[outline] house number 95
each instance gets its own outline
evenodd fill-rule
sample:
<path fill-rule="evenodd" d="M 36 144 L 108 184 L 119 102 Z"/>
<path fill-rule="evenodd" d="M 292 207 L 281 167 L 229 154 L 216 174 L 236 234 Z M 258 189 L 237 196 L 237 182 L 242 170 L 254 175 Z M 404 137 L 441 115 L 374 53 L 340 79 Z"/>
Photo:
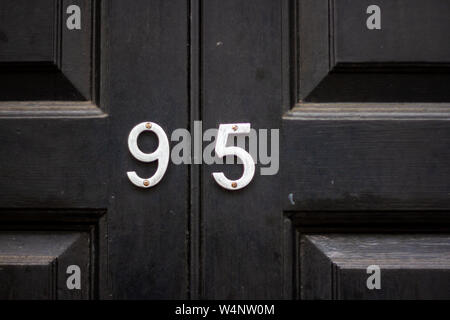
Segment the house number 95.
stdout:
<path fill-rule="evenodd" d="M 135 171 L 127 172 L 128 177 L 135 186 L 142 188 L 150 188 L 158 184 L 162 179 L 167 169 L 170 155 L 170 151 L 168 138 L 165 132 L 158 124 L 151 122 L 144 122 L 134 127 L 129 135 L 128 142 L 128 146 L 131 153 L 137 160 L 147 163 L 158 161 L 158 167 L 154 175 L 149 178 L 140 178 Z M 244 167 L 242 177 L 237 180 L 230 180 L 221 172 L 213 172 L 213 177 L 220 186 L 228 190 L 238 190 L 247 186 L 253 179 L 255 172 L 255 163 L 251 155 L 244 148 L 233 146 L 227 146 L 228 136 L 235 135 L 248 135 L 252 126 L 248 123 L 241 123 L 237 124 L 220 124 L 215 147 L 215 153 L 219 158 L 223 158 L 227 156 L 235 156 L 240 159 Z M 158 148 L 152 153 L 145 153 L 141 151 L 137 143 L 138 138 L 140 134 L 147 131 L 155 133 L 158 138 L 159 142 Z"/>

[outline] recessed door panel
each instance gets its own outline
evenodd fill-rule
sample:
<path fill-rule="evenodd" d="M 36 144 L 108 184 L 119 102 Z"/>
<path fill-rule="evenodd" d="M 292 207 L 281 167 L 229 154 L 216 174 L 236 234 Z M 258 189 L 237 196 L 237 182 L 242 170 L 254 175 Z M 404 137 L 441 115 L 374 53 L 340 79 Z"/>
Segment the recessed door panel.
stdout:
<path fill-rule="evenodd" d="M 22 300 L 39 299 L 88 299 L 92 296 L 91 287 L 91 240 L 88 233 L 65 232 L 34 232 L 28 231 L 18 232 L 2 231 L 0 235 L 0 299 L 18 299 Z"/>
<path fill-rule="evenodd" d="M 96 27 L 100 19 L 98 7 L 99 1 L 93 0 L 40 0 L 32 1 L 0 0 L 0 101 L 89 101 L 95 98 L 96 61 L 97 57 L 96 50 L 99 37 Z"/>
<path fill-rule="evenodd" d="M 450 299 L 450 237 L 446 235 L 364 235 L 360 234 L 348 235 L 329 234 L 331 235 L 313 235 L 303 237 L 301 241 L 301 297 L 307 299 Z"/>
<path fill-rule="evenodd" d="M 450 44 L 448 31 L 450 27 L 450 3 L 446 0 L 380 0 L 376 1 L 364 0 L 332 0 L 334 8 L 333 14 L 334 24 L 334 51 L 336 63 L 412 63 L 416 62 L 427 63 L 450 63 Z"/>

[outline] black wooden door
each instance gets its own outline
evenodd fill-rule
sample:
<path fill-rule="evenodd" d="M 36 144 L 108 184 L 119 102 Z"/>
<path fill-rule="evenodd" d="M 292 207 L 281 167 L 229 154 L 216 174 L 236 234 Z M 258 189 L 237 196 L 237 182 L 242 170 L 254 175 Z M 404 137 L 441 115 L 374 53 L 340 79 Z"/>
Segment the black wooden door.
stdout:
<path fill-rule="evenodd" d="M 240 298 L 367 299 L 450 298 L 449 238 L 450 176 L 449 75 L 450 49 L 448 39 L 450 3 L 444 0 L 422 1 L 384 0 L 374 1 L 355 0 L 217 1 L 202 1 L 202 117 L 208 128 L 220 123 L 249 122 L 256 128 L 281 128 L 280 173 L 275 176 L 256 176 L 251 185 L 239 192 L 230 193 L 218 188 L 209 175 L 218 168 L 204 167 L 202 185 L 202 290 L 204 298 Z"/>
<path fill-rule="evenodd" d="M 103 282 L 101 263 L 105 242 L 103 238 L 105 223 L 108 160 L 107 151 L 107 112 L 99 106 L 100 72 L 99 57 L 99 7 L 96 1 L 5 1 L 0 2 L 0 161 L 0 208 L 0 299 L 88 299 L 100 296 L 99 282 Z M 81 11 L 81 29 L 69 29 L 65 21 L 70 15 L 65 12 L 71 4 L 76 4 Z"/>
<path fill-rule="evenodd" d="M 134 187 L 127 178 L 127 171 L 136 171 L 141 175 L 150 176 L 155 168 L 138 162 L 129 153 L 127 145 L 128 134 L 135 125 L 144 121 L 153 121 L 161 125 L 167 132 L 188 126 L 188 6 L 186 1 L 157 1 L 41 0 L 31 1 L 1 0 L 0 5 L 0 204 L 0 299 L 186 298 L 188 294 L 187 250 L 186 235 L 188 200 L 188 166 L 171 166 L 158 188 L 145 190 Z M 157 142 L 151 135 L 141 137 L 140 147 L 144 150 L 153 148 Z"/>
<path fill-rule="evenodd" d="M 283 115 L 283 207 L 294 233 L 295 295 L 307 299 L 450 299 L 448 212 L 450 204 L 450 175 L 449 78 L 450 46 L 448 40 L 450 2 L 439 0 L 426 1 L 313 1 L 301 0 L 291 4 L 291 59 L 292 107 Z"/>
<path fill-rule="evenodd" d="M 16 299 L 355 299 L 450 298 L 450 177 L 449 74 L 450 52 L 448 39 L 450 4 L 445 0 L 416 1 L 396 0 L 244 0 L 109 0 L 0 0 L 0 299 Z M 151 188 L 138 188 L 129 181 L 126 172 L 135 171 L 141 176 L 152 176 L 159 163 L 139 163 L 128 150 L 128 133 L 140 122 L 158 123 L 168 135 L 180 128 L 189 130 L 195 139 L 196 119 L 205 130 L 229 123 L 250 123 L 253 129 L 280 129 L 280 148 L 270 147 L 274 163 L 279 156 L 279 174 L 260 175 L 266 164 L 257 163 L 255 176 L 247 188 L 231 191 L 221 188 L 211 176 L 214 171 L 238 177 L 243 169 L 238 165 L 207 165 L 196 158 L 199 141 L 193 147 L 194 164 L 170 164 L 160 183 Z M 159 143 L 154 135 L 142 135 L 138 142 L 144 153 L 155 149 Z"/>

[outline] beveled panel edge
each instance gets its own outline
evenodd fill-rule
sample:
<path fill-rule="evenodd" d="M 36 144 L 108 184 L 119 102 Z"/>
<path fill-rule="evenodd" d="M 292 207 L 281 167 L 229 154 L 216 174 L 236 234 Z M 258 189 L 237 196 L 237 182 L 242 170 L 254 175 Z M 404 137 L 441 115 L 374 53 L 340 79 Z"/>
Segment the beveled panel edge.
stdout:
<path fill-rule="evenodd" d="M 447 121 L 450 120 L 450 103 L 298 103 L 290 110 L 283 115 L 283 120 L 443 120 Z"/>
<path fill-rule="evenodd" d="M 96 105 L 90 101 L 86 102 L 60 101 L 7 101 L 3 102 L 0 102 L 0 119 L 35 118 L 104 118 L 108 116 L 108 114 L 104 112 Z"/>

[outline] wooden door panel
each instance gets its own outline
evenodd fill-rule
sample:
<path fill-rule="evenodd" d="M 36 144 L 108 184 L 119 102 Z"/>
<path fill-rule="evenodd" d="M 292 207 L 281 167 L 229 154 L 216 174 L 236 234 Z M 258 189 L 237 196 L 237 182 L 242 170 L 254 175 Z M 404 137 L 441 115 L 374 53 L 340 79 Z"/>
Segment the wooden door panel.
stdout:
<path fill-rule="evenodd" d="M 368 30 L 365 24 L 367 17 L 366 9 L 371 3 L 364 1 L 321 1 L 299 0 L 291 2 L 291 37 L 285 42 L 294 58 L 290 59 L 292 108 L 283 116 L 283 197 L 285 210 L 440 210 L 449 208 L 450 172 L 448 166 L 449 135 L 448 126 L 449 115 L 447 79 L 448 73 L 447 63 L 450 59 L 446 50 L 446 44 L 441 45 L 437 39 L 432 47 L 420 44 L 418 49 L 411 40 L 412 34 L 406 17 L 422 14 L 433 16 L 432 22 L 422 29 L 423 37 L 440 39 L 449 21 L 440 16 L 450 9 L 447 2 L 438 0 L 425 4 L 397 1 L 381 1 L 382 20 L 387 29 Z M 402 47 L 415 46 L 418 56 L 404 54 L 394 48 L 404 40 L 408 43 Z M 339 48 L 354 47 L 353 53 L 361 58 L 350 57 Z M 386 48 L 381 56 L 369 48 L 382 45 Z"/>
<path fill-rule="evenodd" d="M 95 99 L 97 75 L 96 68 L 99 17 L 99 1 L 93 0 L 79 0 L 75 1 L 59 0 L 39 0 L 31 2 L 25 1 L 1 0 L 0 5 L 2 9 L 0 27 L 1 32 L 0 37 L 1 48 L 0 55 L 0 101 L 27 101 L 32 100 L 51 101 L 87 101 Z M 66 11 L 71 4 L 80 7 L 80 29 L 70 29 L 66 26 L 66 22 L 70 15 Z"/>
<path fill-rule="evenodd" d="M 0 53 L 0 62 L 17 61 L 22 61 L 26 62 L 33 61 L 44 61 L 49 62 L 53 61 L 54 55 L 54 42 L 55 4 L 55 0 L 41 0 L 30 2 L 25 0 L 11 1 L 2 0 L 1 4 L 2 7 L 0 23 L 2 49 Z"/>
<path fill-rule="evenodd" d="M 301 240 L 301 295 L 303 299 L 450 299 L 450 238 L 446 235 L 400 235 L 378 234 L 367 235 L 357 234 L 329 234 L 304 236 Z M 380 271 L 380 285 L 379 289 L 367 286 L 367 280 L 374 272 L 368 273 L 367 268 L 371 266 L 378 266 Z"/>
<path fill-rule="evenodd" d="M 91 287 L 91 266 L 90 237 L 88 233 L 60 232 L 37 232 L 25 231 L 21 232 L 1 231 L 0 236 L 0 299 L 18 299 L 22 300 L 37 299 L 87 299 L 92 296 Z M 69 276 L 67 272 L 68 267 L 74 265 L 80 267 L 80 289 L 69 290 L 66 283 Z"/>
<path fill-rule="evenodd" d="M 1 223 L 0 240 L 0 297 L 4 299 L 91 299 L 106 296 L 106 276 L 98 274 L 105 264 L 105 226 L 100 217 L 107 211 L 108 160 L 107 141 L 107 115 L 101 108 L 98 93 L 99 89 L 98 20 L 100 13 L 99 1 L 91 0 L 70 1 L 56 0 L 52 1 L 40 0 L 34 2 L 1 0 L 0 101 L 0 140 L 1 144 L 0 161 L 0 219 Z M 66 26 L 66 10 L 69 5 L 79 5 L 81 12 L 81 30 L 69 30 Z M 67 287 L 67 267 L 75 265 L 81 269 L 81 288 L 72 290 Z"/>
<path fill-rule="evenodd" d="M 107 135 L 106 126 L 106 118 L 102 116 L 88 119 L 82 117 L 78 119 L 26 118 L 19 112 L 15 115 L 23 118 L 16 118 L 0 119 L 0 141 L 2 148 L 0 155 L 0 161 L 2 168 L 0 175 L 0 208 L 106 208 L 106 192 L 108 177 L 106 162 L 108 158 L 105 142 Z M 27 111 L 22 110 L 25 115 Z"/>
<path fill-rule="evenodd" d="M 189 7 L 186 1 L 155 1 L 39 0 L 31 6 L 23 1 L 0 0 L 0 6 L 12 14 L 24 11 L 24 19 L 1 19 L 0 45 L 8 41 L 10 49 L 0 52 L 0 140 L 2 147 L 0 154 L 0 221 L 13 221 L 19 231 L 32 222 L 36 229 L 71 230 L 77 226 L 89 226 L 93 243 L 100 243 L 89 258 L 94 270 L 89 287 L 92 293 L 78 298 L 183 298 L 188 295 L 189 279 L 188 260 L 189 180 L 187 166 L 170 166 L 161 183 L 150 190 L 137 189 L 128 181 L 126 171 L 135 170 L 142 175 L 151 175 L 154 166 L 141 164 L 128 152 L 127 139 L 132 127 L 144 121 L 152 121 L 161 125 L 168 135 L 175 129 L 189 127 L 188 79 L 189 61 L 188 32 Z M 79 5 L 81 12 L 81 29 L 69 30 L 66 26 L 68 5 Z M 28 280 L 53 270 L 51 262 L 45 261 Z M 48 291 L 36 293 L 37 297 L 63 297 L 53 285 Z M 25 295 L 18 281 L 16 298 Z M 58 280 L 50 275 L 43 278 L 45 283 Z M 26 37 L 17 39 L 22 33 Z"/>
<path fill-rule="evenodd" d="M 2 287 L 1 289 L 0 296 L 2 300 L 50 300 L 55 298 L 55 290 L 52 284 L 54 272 L 52 263 L 49 261 L 37 259 L 30 259 L 26 261 L 9 261 L 5 259 L 0 266 Z"/>
<path fill-rule="evenodd" d="M 31 4 L 22 0 L 0 0 L 0 6 L 8 9 L 9 17 L 0 9 L 0 222 L 0 297 L 44 299 L 99 298 L 133 299 L 178 299 L 182 298 L 259 299 L 305 297 L 353 299 L 420 298 L 447 298 L 448 264 L 448 240 L 450 199 L 449 64 L 447 33 L 449 1 L 381 0 L 382 29 L 369 33 L 365 25 L 367 0 L 228 0 L 133 0 L 37 0 Z M 252 183 L 235 193 L 221 189 L 210 175 L 217 170 L 238 177 L 242 169 L 240 165 L 170 165 L 159 185 L 145 190 L 131 184 L 125 172 L 135 171 L 142 176 L 152 176 L 158 163 L 142 164 L 130 154 L 126 141 L 133 126 L 148 120 L 159 124 L 169 137 L 175 129 L 195 129 L 194 120 L 203 120 L 203 130 L 217 128 L 222 123 L 250 122 L 253 129 L 281 129 L 280 174 L 262 177 L 259 163 Z M 382 256 L 383 290 L 366 292 L 359 285 L 366 277 L 365 262 L 374 263 Z M 85 273 L 82 291 L 66 292 L 64 268 L 75 259 Z M 67 7 L 74 4 L 82 8 L 82 29 L 66 29 Z M 153 136 L 143 136 L 138 145 L 149 151 L 158 144 Z"/>
<path fill-rule="evenodd" d="M 333 0 L 330 9 L 330 18 L 333 25 L 333 32 L 334 60 L 336 64 L 347 63 L 450 63 L 450 47 L 447 31 L 450 25 L 448 18 L 450 11 L 450 3 L 445 0 L 430 0 L 426 2 L 419 0 L 382 0 L 375 2 L 368 0 Z M 373 13 L 367 15 L 367 9 L 374 3 L 380 8 L 381 30 L 372 30 L 366 27 L 367 20 Z M 307 12 L 310 16 L 315 14 L 311 12 Z"/>
<path fill-rule="evenodd" d="M 450 209 L 450 169 L 448 165 L 450 161 L 450 131 L 447 120 L 420 120 L 420 115 L 416 114 L 418 120 L 382 120 L 383 115 L 378 112 L 366 113 L 351 110 L 346 113 L 337 107 L 335 112 L 327 112 L 318 108 L 310 112 L 301 109 L 286 117 L 283 126 L 283 139 L 284 195 L 284 206 L 286 210 L 434 210 Z M 408 114 L 394 114 L 385 109 L 384 117 L 408 117 Z M 376 120 L 363 120 L 357 118 L 365 116 Z M 293 195 L 292 201 L 287 198 L 289 194 Z M 438 119 L 443 114 L 435 114 Z"/>
<path fill-rule="evenodd" d="M 393 1 L 380 1 L 376 4 L 381 8 L 381 16 L 382 26 L 380 30 L 369 30 L 365 23 L 370 15 L 365 12 L 373 3 L 366 1 L 342 0 L 336 1 L 318 0 L 301 0 L 292 2 L 293 20 L 292 50 L 293 54 L 291 66 L 296 74 L 293 84 L 296 88 L 295 103 L 349 103 L 394 102 L 399 104 L 421 102 L 448 102 L 450 97 L 448 92 L 450 52 L 446 31 L 449 27 L 450 6 L 446 0 L 435 0 L 426 2 L 397 0 Z"/>
<path fill-rule="evenodd" d="M 286 277 L 292 277 L 292 296 L 307 299 L 449 299 L 449 278 L 448 239 L 450 198 L 450 156 L 449 105 L 448 84 L 450 59 L 448 41 L 442 41 L 448 25 L 449 2 L 438 0 L 428 2 L 395 0 L 378 2 L 345 0 L 328 1 L 288 0 L 289 19 L 284 26 L 289 31 L 282 48 L 291 56 L 285 66 L 286 82 L 290 83 L 287 106 L 282 125 L 282 196 L 286 227 L 286 252 L 291 253 L 295 271 L 293 275 L 287 270 Z M 372 264 L 380 265 L 382 274 L 382 290 L 370 290 L 366 287 L 367 267 Z M 381 7 L 381 30 L 369 30 L 366 26 L 368 7 L 374 3 Z"/>

